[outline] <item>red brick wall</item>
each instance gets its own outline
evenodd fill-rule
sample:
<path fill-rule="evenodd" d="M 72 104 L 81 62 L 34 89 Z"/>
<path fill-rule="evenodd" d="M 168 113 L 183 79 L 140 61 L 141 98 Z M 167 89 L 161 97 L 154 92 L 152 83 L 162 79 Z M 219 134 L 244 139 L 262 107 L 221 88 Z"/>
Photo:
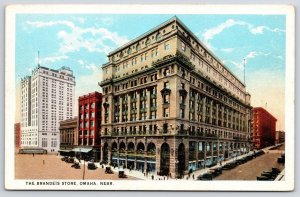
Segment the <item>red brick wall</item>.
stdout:
<path fill-rule="evenodd" d="M 89 146 L 100 147 L 100 140 L 101 118 L 101 110 L 102 94 L 98 92 L 94 92 L 87 95 L 81 96 L 79 98 L 79 103 L 78 101 L 79 106 L 78 111 L 79 111 L 78 116 L 78 145 Z M 94 140 L 94 144 L 92 146 L 91 142 L 92 138 Z M 94 126 L 91 126 L 91 121 L 94 121 Z M 92 129 L 94 132 L 93 136 L 91 133 Z M 91 116 L 92 113 L 94 113 L 94 117 Z M 92 107 L 92 103 L 94 103 L 94 107 Z M 87 127 L 85 123 L 89 123 Z M 86 117 L 86 114 L 88 114 L 88 117 Z M 88 106 L 87 108 L 85 107 Z"/>
<path fill-rule="evenodd" d="M 20 148 L 21 144 L 21 136 L 20 123 L 15 123 L 14 127 L 15 133 L 15 146 L 16 148 Z"/>
<path fill-rule="evenodd" d="M 254 147 L 258 149 L 273 145 L 275 145 L 276 135 L 276 118 L 273 116 L 267 111 L 263 108 L 259 107 L 257 108 L 253 108 L 253 137 Z"/>

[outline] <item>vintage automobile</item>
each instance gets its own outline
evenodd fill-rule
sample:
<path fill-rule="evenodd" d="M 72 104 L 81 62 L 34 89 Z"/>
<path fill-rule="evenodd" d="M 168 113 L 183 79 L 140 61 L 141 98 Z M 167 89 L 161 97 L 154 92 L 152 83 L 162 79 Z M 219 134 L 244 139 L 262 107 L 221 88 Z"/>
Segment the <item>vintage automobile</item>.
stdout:
<path fill-rule="evenodd" d="M 216 177 L 220 175 L 221 173 L 222 175 L 222 168 L 221 167 L 218 167 L 210 169 L 210 173 L 214 176 L 212 177 Z"/>
<path fill-rule="evenodd" d="M 61 158 L 61 161 L 66 161 L 68 158 L 68 156 L 65 156 Z"/>
<path fill-rule="evenodd" d="M 197 177 L 197 180 L 212 180 L 213 178 L 213 174 L 211 173 L 205 173 Z"/>
<path fill-rule="evenodd" d="M 66 160 L 64 160 L 68 163 L 74 163 L 74 158 L 72 157 L 70 157 Z"/>
<path fill-rule="evenodd" d="M 91 170 L 95 170 L 97 168 L 95 164 L 96 163 L 90 162 L 89 161 L 87 168 Z"/>
<path fill-rule="evenodd" d="M 118 176 L 120 178 L 127 178 L 127 176 L 125 174 L 124 170 L 120 170 Z"/>
<path fill-rule="evenodd" d="M 108 174 L 113 174 L 113 171 L 112 171 L 110 166 L 107 166 L 105 169 L 105 173 Z"/>
<path fill-rule="evenodd" d="M 80 165 L 79 162 L 76 162 L 70 166 L 73 167 L 76 169 L 80 169 Z"/>

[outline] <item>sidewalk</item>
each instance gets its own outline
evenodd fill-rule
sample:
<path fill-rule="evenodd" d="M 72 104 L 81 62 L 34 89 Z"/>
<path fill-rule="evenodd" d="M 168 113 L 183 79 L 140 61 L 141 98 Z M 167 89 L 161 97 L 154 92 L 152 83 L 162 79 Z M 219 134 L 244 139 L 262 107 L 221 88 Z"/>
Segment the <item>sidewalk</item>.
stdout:
<path fill-rule="evenodd" d="M 197 180 L 197 177 L 205 173 L 209 172 L 209 170 L 217 167 L 221 167 L 220 164 L 218 164 L 214 166 L 209 168 L 206 168 L 194 171 L 190 176 L 188 179 L 188 175 L 183 175 L 185 176 L 181 179 L 177 179 L 169 178 L 166 176 L 160 176 L 155 173 L 157 172 L 152 172 L 148 173 L 148 175 L 145 174 L 140 171 L 135 170 L 123 169 L 123 167 L 120 168 L 120 170 L 124 170 L 125 174 L 139 179 L 146 180 L 152 180 L 152 174 L 153 176 L 153 180 L 186 180 L 190 181 Z M 246 154 L 241 155 L 227 160 L 226 161 L 222 161 L 222 165 L 226 165 L 225 164 L 238 159 L 245 157 L 250 154 L 254 152 L 252 151 L 251 151 Z M 119 171 L 119 167 L 115 167 L 111 166 L 111 169 L 114 173 L 118 173 Z M 98 168 L 102 168 L 102 166 L 99 162 L 95 162 L 95 164 Z M 81 159 L 80 165 L 83 165 L 84 163 L 83 159 L 82 161 Z M 75 161 L 79 162 L 80 161 L 76 158 L 75 157 Z M 103 165 L 104 169 L 108 165 Z M 86 166 L 88 162 L 85 162 L 85 164 Z M 194 178 L 193 180 L 193 176 L 194 174 Z"/>

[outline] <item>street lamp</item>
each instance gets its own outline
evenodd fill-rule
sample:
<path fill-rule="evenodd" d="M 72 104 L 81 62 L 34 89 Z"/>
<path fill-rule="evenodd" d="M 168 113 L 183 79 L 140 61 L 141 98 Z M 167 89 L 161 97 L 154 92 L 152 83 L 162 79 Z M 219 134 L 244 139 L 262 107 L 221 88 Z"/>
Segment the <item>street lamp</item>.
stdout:
<path fill-rule="evenodd" d="M 175 167 L 176 168 L 175 173 L 175 180 L 177 178 L 178 170 L 178 163 L 179 163 L 178 159 L 176 159 L 175 164 L 176 164 Z"/>

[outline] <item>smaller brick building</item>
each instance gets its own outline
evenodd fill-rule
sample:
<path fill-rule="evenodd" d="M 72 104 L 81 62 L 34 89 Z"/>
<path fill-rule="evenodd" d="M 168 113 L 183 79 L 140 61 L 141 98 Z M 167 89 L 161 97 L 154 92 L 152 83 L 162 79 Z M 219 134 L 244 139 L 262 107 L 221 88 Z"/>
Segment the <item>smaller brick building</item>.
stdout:
<path fill-rule="evenodd" d="M 101 110 L 102 94 L 98 92 L 94 92 L 86 95 L 80 96 L 78 102 L 79 105 L 78 110 L 79 111 L 78 116 L 78 148 L 79 152 L 86 153 L 89 157 L 93 157 L 97 162 L 100 158 L 100 149 L 101 145 L 100 140 L 101 118 Z"/>
<path fill-rule="evenodd" d="M 16 123 L 14 124 L 15 138 L 15 148 L 18 149 L 21 147 L 21 136 L 20 123 Z"/>
<path fill-rule="evenodd" d="M 78 130 L 77 121 L 78 121 L 77 117 L 74 117 L 74 118 L 61 121 L 60 121 L 59 125 L 60 137 L 60 149 L 59 151 L 61 155 L 66 155 L 73 156 L 72 149 L 76 147 L 78 144 Z"/>
<path fill-rule="evenodd" d="M 253 111 L 253 138 L 254 148 L 259 149 L 270 146 L 275 145 L 276 135 L 276 123 L 277 119 L 271 114 L 268 111 L 261 107 L 257 107 L 252 109 Z"/>
<path fill-rule="evenodd" d="M 285 142 L 285 133 L 286 132 L 282 131 L 278 130 L 280 131 L 276 131 L 276 144 L 281 144 Z"/>

